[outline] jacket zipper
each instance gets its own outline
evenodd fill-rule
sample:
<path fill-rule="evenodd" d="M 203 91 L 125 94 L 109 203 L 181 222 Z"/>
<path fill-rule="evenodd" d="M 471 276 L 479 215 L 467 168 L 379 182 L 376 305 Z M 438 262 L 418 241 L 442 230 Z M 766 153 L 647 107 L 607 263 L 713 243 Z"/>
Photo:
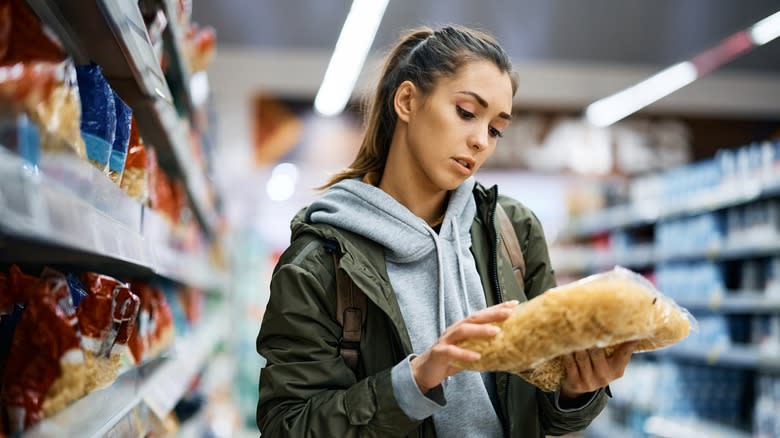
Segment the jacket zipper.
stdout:
<path fill-rule="evenodd" d="M 496 305 L 503 302 L 503 298 L 501 293 L 498 272 L 497 260 L 498 258 L 498 248 L 500 244 L 498 231 L 496 231 L 495 223 L 495 216 L 496 206 L 498 201 L 496 192 L 492 193 L 495 196 L 494 203 L 489 213 L 489 223 L 492 228 L 494 235 L 494 244 L 491 255 L 491 271 L 496 301 Z"/>
<path fill-rule="evenodd" d="M 493 202 L 490 209 L 488 218 L 494 234 L 494 245 L 491 254 L 491 272 L 496 300 L 496 304 L 502 303 L 503 299 L 500 286 L 498 272 L 498 256 L 500 241 L 500 233 L 496 230 L 495 221 L 495 214 L 498 202 L 498 198 L 497 189 L 492 191 L 493 197 Z M 511 430 L 510 425 L 511 419 L 505 412 L 504 433 L 505 436 L 509 438 Z M 506 381 L 504 385 L 504 391 L 503 398 L 507 406 L 509 402 L 509 385 L 508 376 L 506 376 Z"/>

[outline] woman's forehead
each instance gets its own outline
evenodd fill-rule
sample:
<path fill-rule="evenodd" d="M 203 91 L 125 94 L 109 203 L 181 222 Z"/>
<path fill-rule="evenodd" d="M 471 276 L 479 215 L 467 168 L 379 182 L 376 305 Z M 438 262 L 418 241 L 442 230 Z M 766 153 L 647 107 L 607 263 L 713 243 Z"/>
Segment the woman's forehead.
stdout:
<path fill-rule="evenodd" d="M 502 71 L 493 62 L 480 60 L 469 62 L 460 67 L 453 76 L 441 78 L 437 85 L 441 87 L 441 91 L 448 93 L 455 93 L 464 91 L 477 94 L 492 107 L 495 106 L 506 112 L 511 109 L 513 93 L 511 79 L 509 73 Z"/>

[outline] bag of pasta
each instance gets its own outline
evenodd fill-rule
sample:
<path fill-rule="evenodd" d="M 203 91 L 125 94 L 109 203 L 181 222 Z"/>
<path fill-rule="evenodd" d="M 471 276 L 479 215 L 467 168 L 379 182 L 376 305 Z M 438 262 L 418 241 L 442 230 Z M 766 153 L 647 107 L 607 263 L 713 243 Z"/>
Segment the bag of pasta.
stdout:
<path fill-rule="evenodd" d="M 579 281 L 552 289 L 529 301 L 520 304 L 506 320 L 496 325 L 503 330 L 492 339 L 469 339 L 460 343 L 460 347 L 480 353 L 481 357 L 478 361 L 470 363 L 455 362 L 458 367 L 480 371 L 505 371 L 517 374 L 544 391 L 555 391 L 566 376 L 561 356 L 577 351 L 596 347 L 605 348 L 608 356 L 620 344 L 628 341 L 639 340 L 634 352 L 654 350 L 679 342 L 687 337 L 696 322 L 689 312 L 664 295 L 642 276 L 624 268 L 618 267 L 611 271 L 590 276 Z"/>

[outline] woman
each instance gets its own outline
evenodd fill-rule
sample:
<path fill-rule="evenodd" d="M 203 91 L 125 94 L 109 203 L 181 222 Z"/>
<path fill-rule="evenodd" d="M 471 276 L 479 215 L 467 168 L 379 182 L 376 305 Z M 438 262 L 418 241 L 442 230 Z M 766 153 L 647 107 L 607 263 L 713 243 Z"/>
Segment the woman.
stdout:
<path fill-rule="evenodd" d="M 279 261 L 271 281 L 271 295 L 257 341 L 258 352 L 268 360 L 261 374 L 257 422 L 264 436 L 279 437 L 318 436 L 511 437 L 539 437 L 581 430 L 606 406 L 605 385 L 622 374 L 632 352 L 629 344 L 608 359 L 602 350 L 580 351 L 566 358 L 567 377 L 559 392 L 546 394 L 512 374 L 466 372 L 449 365 L 451 360 L 474 361 L 480 356 L 455 345 L 466 337 L 494 337 L 498 329 L 489 323 L 505 320 L 517 303 L 531 298 L 556 285 L 540 223 L 528 208 L 474 182 L 473 175 L 491 154 L 509 121 L 516 86 L 508 56 L 491 37 L 468 28 L 446 27 L 439 30 L 422 29 L 407 34 L 390 53 L 368 113 L 366 136 L 351 167 L 329 180 L 327 192 L 292 221 L 292 244 Z M 336 318 L 336 263 L 366 298 L 367 316 L 362 335 L 357 371 L 353 372 L 339 351 L 342 329 Z M 509 262 L 499 255 L 495 211 L 497 201 L 506 209 L 521 244 L 527 267 L 523 285 L 514 279 Z"/>

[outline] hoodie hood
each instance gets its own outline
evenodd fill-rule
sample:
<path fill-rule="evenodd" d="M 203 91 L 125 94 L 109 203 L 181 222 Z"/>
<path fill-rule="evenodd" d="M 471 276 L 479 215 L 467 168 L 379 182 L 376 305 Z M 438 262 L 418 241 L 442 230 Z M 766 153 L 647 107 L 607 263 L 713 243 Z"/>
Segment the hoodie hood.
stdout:
<path fill-rule="evenodd" d="M 431 237 L 432 230 L 423 219 L 415 215 L 407 208 L 381 189 L 356 179 L 347 179 L 334 185 L 307 209 L 306 222 L 329 224 L 365 237 L 385 247 L 387 259 L 397 263 L 408 263 L 418 261 L 435 249 L 435 244 Z M 469 178 L 456 189 L 451 195 L 438 236 L 442 239 L 449 240 L 462 239 L 462 244 L 470 245 L 470 227 L 476 213 L 476 206 L 472 192 L 475 182 L 474 178 Z"/>

